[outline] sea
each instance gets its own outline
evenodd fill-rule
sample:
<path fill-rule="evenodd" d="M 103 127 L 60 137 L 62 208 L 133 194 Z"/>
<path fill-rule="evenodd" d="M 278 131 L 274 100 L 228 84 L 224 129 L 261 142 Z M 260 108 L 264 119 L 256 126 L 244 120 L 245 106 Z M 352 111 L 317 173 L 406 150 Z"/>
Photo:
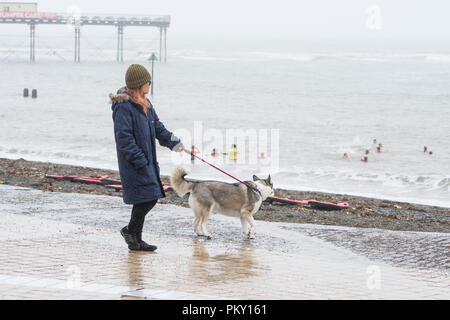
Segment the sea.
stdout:
<path fill-rule="evenodd" d="M 64 36 L 37 35 L 36 61 L 30 64 L 27 35 L 24 30 L 20 36 L 0 34 L 0 157 L 51 162 L 118 170 L 111 106 L 108 96 L 124 85 L 124 75 L 129 65 L 135 63 L 144 64 L 153 75 L 153 94 L 148 96 L 165 127 L 181 138 L 188 149 L 194 144 L 199 157 L 242 180 L 250 180 L 255 175 L 264 179 L 270 174 L 275 188 L 327 192 L 450 207 L 450 51 L 425 47 L 392 49 L 387 47 L 310 43 L 296 39 L 221 40 L 216 38 L 190 40 L 168 36 L 167 61 L 156 61 L 153 66 L 149 59 L 153 51 L 159 59 L 158 36 L 125 35 L 124 62 L 116 62 L 116 39 L 113 33 L 106 36 L 81 34 L 81 63 L 73 62 L 73 38 Z M 169 175 L 179 165 L 186 167 L 191 178 L 220 180 L 230 182 L 234 180 L 200 160 L 191 161 L 189 154 L 173 152 L 158 144 L 158 160 L 162 174 Z M 230 161 L 227 154 L 233 142 L 239 151 L 238 161 Z M 24 88 L 37 90 L 37 98 L 23 97 Z M 211 157 L 213 146 L 218 150 L 219 156 Z M 367 151 L 368 162 L 360 161 Z M 377 152 L 378 143 L 382 144 L 381 152 Z"/>

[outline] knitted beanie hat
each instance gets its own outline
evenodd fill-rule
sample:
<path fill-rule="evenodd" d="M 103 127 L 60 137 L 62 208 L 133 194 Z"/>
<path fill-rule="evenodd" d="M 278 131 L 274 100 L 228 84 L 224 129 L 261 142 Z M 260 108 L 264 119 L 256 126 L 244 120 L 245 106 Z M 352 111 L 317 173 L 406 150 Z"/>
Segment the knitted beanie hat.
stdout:
<path fill-rule="evenodd" d="M 150 82 L 151 78 L 151 76 L 147 69 L 143 66 L 138 64 L 131 64 L 127 70 L 126 72 L 125 79 L 126 84 L 127 88 L 131 89 L 135 89 L 140 87 L 144 84 Z"/>

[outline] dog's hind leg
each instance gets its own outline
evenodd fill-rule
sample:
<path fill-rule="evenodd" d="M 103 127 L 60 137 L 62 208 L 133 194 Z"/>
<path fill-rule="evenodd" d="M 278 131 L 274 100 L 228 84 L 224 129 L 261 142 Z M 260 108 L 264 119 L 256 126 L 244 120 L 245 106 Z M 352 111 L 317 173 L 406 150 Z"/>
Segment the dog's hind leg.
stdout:
<path fill-rule="evenodd" d="M 196 215 L 193 222 L 193 228 L 195 233 L 200 236 L 201 235 L 203 235 L 199 229 L 199 227 L 200 217 Z"/>
<path fill-rule="evenodd" d="M 200 208 L 196 208 L 196 209 L 194 212 L 195 217 L 194 218 L 193 224 L 194 232 L 199 236 L 203 236 L 205 235 L 203 230 L 201 226 L 202 217 L 202 213 Z"/>
<path fill-rule="evenodd" d="M 206 227 L 206 223 L 208 219 L 211 212 L 211 208 L 207 209 L 204 209 L 201 214 L 200 217 L 200 224 L 201 230 L 204 236 L 208 237 L 209 239 L 211 238 L 211 234 L 207 231 Z"/>
<path fill-rule="evenodd" d="M 203 236 L 203 233 L 199 227 L 200 222 L 201 218 L 201 209 L 197 202 L 196 203 L 196 199 L 191 195 L 189 198 L 189 205 L 193 211 L 194 215 L 193 226 L 194 232 L 199 236 Z"/>

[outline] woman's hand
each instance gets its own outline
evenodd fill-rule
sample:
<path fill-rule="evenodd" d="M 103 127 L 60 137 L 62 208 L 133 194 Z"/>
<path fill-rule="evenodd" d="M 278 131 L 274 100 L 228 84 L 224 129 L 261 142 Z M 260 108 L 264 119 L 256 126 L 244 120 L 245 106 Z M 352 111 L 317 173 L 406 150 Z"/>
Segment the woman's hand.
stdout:
<path fill-rule="evenodd" d="M 181 152 L 185 150 L 183 143 L 176 151 L 177 152 Z"/>

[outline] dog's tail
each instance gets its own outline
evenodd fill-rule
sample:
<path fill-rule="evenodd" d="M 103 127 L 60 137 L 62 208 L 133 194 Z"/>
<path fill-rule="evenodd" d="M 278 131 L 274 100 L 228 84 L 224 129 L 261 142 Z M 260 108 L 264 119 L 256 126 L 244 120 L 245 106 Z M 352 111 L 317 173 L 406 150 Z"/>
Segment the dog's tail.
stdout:
<path fill-rule="evenodd" d="M 185 180 L 184 178 L 187 174 L 187 172 L 181 167 L 177 167 L 172 174 L 170 179 L 172 187 L 173 187 L 177 194 L 181 197 L 185 196 L 184 195 L 192 190 L 194 184 L 191 182 Z"/>

